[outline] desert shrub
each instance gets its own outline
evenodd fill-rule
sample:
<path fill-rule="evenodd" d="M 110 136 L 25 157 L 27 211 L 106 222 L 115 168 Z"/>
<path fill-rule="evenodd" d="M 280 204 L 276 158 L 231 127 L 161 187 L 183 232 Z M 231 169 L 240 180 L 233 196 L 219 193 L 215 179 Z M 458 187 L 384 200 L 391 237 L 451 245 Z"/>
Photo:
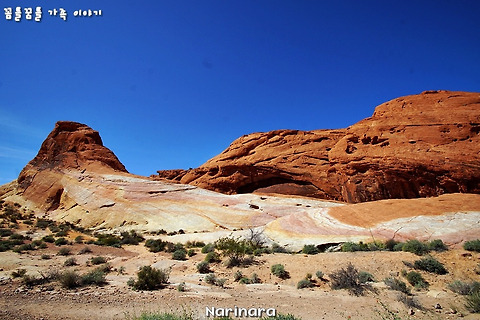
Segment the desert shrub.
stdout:
<path fill-rule="evenodd" d="M 364 288 L 361 283 L 359 277 L 359 273 L 357 269 L 350 263 L 346 267 L 331 273 L 329 276 L 331 280 L 331 286 L 333 290 L 342 289 L 347 289 L 350 293 L 358 296 L 364 294 Z"/>
<path fill-rule="evenodd" d="M 106 278 L 105 272 L 104 272 L 100 269 L 96 269 L 91 271 L 81 276 L 81 284 L 84 285 L 94 285 L 101 286 L 107 283 Z"/>
<path fill-rule="evenodd" d="M 75 258 L 73 257 L 69 257 L 71 258 L 66 259 L 64 263 L 64 266 L 74 266 L 78 264 Z"/>
<path fill-rule="evenodd" d="M 243 263 L 243 260 L 249 248 L 247 241 L 243 239 L 230 237 L 219 238 L 215 243 L 215 247 L 222 252 L 222 255 L 228 258 L 227 267 L 231 267 L 239 265 Z"/>
<path fill-rule="evenodd" d="M 130 285 L 136 290 L 154 290 L 162 288 L 168 282 L 169 276 L 169 271 L 167 270 L 157 269 L 150 266 L 143 266 L 137 274 L 137 280 L 129 281 L 129 285 Z"/>
<path fill-rule="evenodd" d="M 95 270 L 98 270 L 104 272 L 106 274 L 110 273 L 113 269 L 111 264 L 109 263 L 105 263 L 103 264 L 98 266 Z"/>
<path fill-rule="evenodd" d="M 480 313 L 480 291 L 476 291 L 466 296 L 466 305 L 465 303 L 466 308 L 470 310 L 473 313 Z"/>
<path fill-rule="evenodd" d="M 35 224 L 35 226 L 43 230 L 45 230 L 51 223 L 51 221 L 46 219 L 38 218 Z"/>
<path fill-rule="evenodd" d="M 14 240 L 24 240 L 25 238 L 26 237 L 20 234 L 14 233 L 12 233 L 9 237 L 9 239 Z"/>
<path fill-rule="evenodd" d="M 196 254 L 194 249 L 189 249 L 187 252 L 187 256 L 190 257 L 194 256 Z"/>
<path fill-rule="evenodd" d="M 159 239 L 149 239 L 145 241 L 145 246 L 148 247 L 150 252 L 154 252 L 154 253 L 162 251 L 164 251 L 167 244 L 168 243 Z"/>
<path fill-rule="evenodd" d="M 265 237 L 262 233 L 265 231 L 253 228 L 249 228 L 249 233 L 245 236 L 248 245 L 252 250 L 259 249 L 263 248 L 265 243 Z"/>
<path fill-rule="evenodd" d="M 202 261 L 196 265 L 197 271 L 203 274 L 210 273 L 211 271 L 209 267 L 209 263 L 205 261 Z"/>
<path fill-rule="evenodd" d="M 130 232 L 124 231 L 126 232 L 121 232 L 120 236 L 121 238 L 121 244 L 133 245 L 137 245 L 141 242 L 145 240 L 145 239 L 141 234 L 134 230 L 130 230 Z"/>
<path fill-rule="evenodd" d="M 2 252 L 10 250 L 14 248 L 15 246 L 24 244 L 23 243 L 23 240 L 0 240 L 0 252 Z M 18 252 L 20 252 L 19 250 Z"/>
<path fill-rule="evenodd" d="M 61 285 L 65 288 L 70 289 L 78 287 L 82 285 L 81 277 L 77 272 L 68 270 L 60 274 L 59 281 Z"/>
<path fill-rule="evenodd" d="M 44 242 L 41 240 L 35 240 L 31 242 L 32 245 L 36 247 L 40 247 Z"/>
<path fill-rule="evenodd" d="M 215 282 L 215 285 L 219 287 L 223 288 L 227 280 L 228 279 L 222 278 L 217 278 Z"/>
<path fill-rule="evenodd" d="M 253 273 L 250 279 L 251 283 L 254 284 L 261 283 L 261 280 L 256 273 Z"/>
<path fill-rule="evenodd" d="M 13 252 L 20 253 L 22 253 L 24 251 L 31 251 L 37 249 L 30 243 L 26 244 L 22 244 L 18 246 L 13 249 Z"/>
<path fill-rule="evenodd" d="M 92 251 L 90 247 L 86 246 L 84 247 L 80 250 L 78 254 L 81 254 L 92 253 Z"/>
<path fill-rule="evenodd" d="M 464 249 L 468 251 L 471 251 L 480 252 L 480 239 L 475 239 L 477 240 L 467 241 L 465 242 L 463 246 Z"/>
<path fill-rule="evenodd" d="M 448 285 L 449 289 L 454 292 L 463 295 L 468 295 L 480 290 L 480 282 L 474 281 L 469 283 L 457 280 Z"/>
<path fill-rule="evenodd" d="M 317 278 L 323 280 L 324 273 L 321 271 L 316 271 L 315 276 L 316 274 Z"/>
<path fill-rule="evenodd" d="M 286 279 L 290 277 L 289 276 L 288 270 L 287 272 L 282 264 L 276 264 L 271 266 L 271 273 L 276 276 L 282 279 Z"/>
<path fill-rule="evenodd" d="M 8 237 L 12 235 L 13 233 L 13 231 L 9 229 L 1 228 L 0 229 L 0 237 Z"/>
<path fill-rule="evenodd" d="M 46 235 L 48 236 L 44 236 L 42 239 L 44 242 L 53 243 L 55 242 L 55 238 L 51 235 Z"/>
<path fill-rule="evenodd" d="M 441 239 L 434 239 L 436 240 L 432 240 L 428 245 L 428 249 L 432 251 L 435 251 L 440 252 L 448 250 L 447 246 L 445 245 Z"/>
<path fill-rule="evenodd" d="M 12 271 L 11 276 L 12 278 L 16 278 L 23 277 L 26 273 L 27 272 L 26 269 L 20 268 L 22 269 L 18 269 L 14 271 Z"/>
<path fill-rule="evenodd" d="M 68 244 L 68 240 L 64 239 L 66 238 L 61 237 L 55 240 L 55 245 L 59 246 L 66 245 Z"/>
<path fill-rule="evenodd" d="M 167 241 L 165 251 L 169 253 L 171 253 L 177 250 L 177 246 L 174 243 L 168 242 Z"/>
<path fill-rule="evenodd" d="M 42 242 L 38 247 L 39 249 L 43 249 L 48 248 L 47 244 L 44 242 Z"/>
<path fill-rule="evenodd" d="M 280 244 L 274 243 L 273 243 L 271 247 L 271 251 L 275 253 L 288 253 L 288 251 L 285 247 L 278 245 Z"/>
<path fill-rule="evenodd" d="M 174 251 L 172 255 L 172 259 L 177 260 L 185 260 L 186 258 L 186 251 L 184 249 L 180 249 L 175 251 Z"/>
<path fill-rule="evenodd" d="M 270 248 L 264 247 L 262 248 L 258 248 L 253 250 L 253 255 L 256 256 L 261 256 L 263 254 L 268 254 L 272 253 L 272 250 Z"/>
<path fill-rule="evenodd" d="M 360 271 L 358 274 L 359 280 L 361 284 L 374 281 L 374 276 L 372 274 L 365 271 Z"/>
<path fill-rule="evenodd" d="M 414 297 L 404 293 L 399 293 L 396 298 L 396 300 L 402 303 L 407 307 L 409 308 L 413 308 L 417 309 L 422 310 L 423 308 L 419 301 Z"/>
<path fill-rule="evenodd" d="M 414 262 L 414 267 L 417 269 L 422 270 L 433 273 L 440 274 L 440 275 L 448 273 L 443 264 L 434 258 L 430 256 L 429 257 L 425 257 L 421 259 Z"/>
<path fill-rule="evenodd" d="M 92 257 L 91 260 L 90 260 L 93 265 L 98 265 L 103 264 L 107 262 L 107 259 L 105 257 L 99 256 L 95 256 L 97 257 Z"/>
<path fill-rule="evenodd" d="M 410 294 L 410 290 L 407 286 L 406 283 L 396 278 L 391 277 L 384 279 L 384 283 L 389 287 L 389 289 L 402 292 L 406 294 Z"/>
<path fill-rule="evenodd" d="M 215 284 L 216 277 L 214 273 L 210 273 L 208 274 L 204 277 L 204 281 L 208 284 L 213 284 L 211 285 Z"/>
<path fill-rule="evenodd" d="M 210 243 L 202 247 L 202 248 L 201 252 L 205 254 L 205 253 L 214 252 L 215 248 L 215 245 Z"/>
<path fill-rule="evenodd" d="M 350 242 L 346 242 L 344 243 L 343 243 L 341 251 L 344 252 L 348 252 L 365 251 L 369 251 L 368 246 L 362 242 L 356 243 Z"/>
<path fill-rule="evenodd" d="M 403 251 L 403 247 L 405 243 L 399 242 L 398 243 L 394 245 L 393 250 L 394 251 Z"/>
<path fill-rule="evenodd" d="M 82 244 L 84 239 L 82 235 L 77 236 L 74 240 L 76 242 L 74 243 L 81 244 Z"/>
<path fill-rule="evenodd" d="M 185 292 L 186 291 L 186 287 L 185 282 L 181 282 L 177 287 L 177 291 L 181 292 Z"/>
<path fill-rule="evenodd" d="M 100 234 L 98 233 L 94 235 L 98 238 L 97 239 L 94 243 L 94 244 L 102 246 L 122 247 L 121 246 L 122 242 L 122 238 L 118 236 L 111 234 Z"/>
<path fill-rule="evenodd" d="M 64 247 L 62 249 L 61 247 L 57 253 L 57 255 L 66 256 L 70 255 L 71 253 L 71 252 L 70 248 Z"/>
<path fill-rule="evenodd" d="M 302 248 L 302 253 L 307 254 L 314 255 L 319 253 L 319 252 L 318 248 L 314 245 L 304 245 L 303 250 Z"/>
<path fill-rule="evenodd" d="M 398 241 L 396 241 L 392 239 L 388 239 L 387 242 L 386 240 L 384 245 L 383 245 L 386 250 L 390 251 L 394 251 L 395 246 L 398 244 Z"/>
<path fill-rule="evenodd" d="M 236 282 L 240 281 L 240 279 L 244 278 L 243 273 L 239 270 L 237 270 L 234 274 L 234 281 L 236 281 Z"/>
<path fill-rule="evenodd" d="M 305 279 L 310 280 L 311 280 L 313 276 L 312 275 L 311 273 L 307 273 L 305 277 Z"/>
<path fill-rule="evenodd" d="M 304 279 L 300 280 L 297 284 L 297 289 L 300 289 L 314 287 L 314 285 L 311 281 L 306 279 Z"/>
<path fill-rule="evenodd" d="M 63 237 L 67 236 L 69 231 L 67 230 L 61 230 L 55 233 L 56 238 L 57 237 Z"/>
<path fill-rule="evenodd" d="M 417 272 L 413 271 L 406 273 L 406 278 L 409 283 L 417 289 L 421 289 L 429 287 L 428 286 L 428 284 L 421 274 Z"/>
<path fill-rule="evenodd" d="M 238 282 L 241 284 L 249 284 L 251 283 L 250 279 L 249 279 L 246 277 L 242 277 Z"/>
<path fill-rule="evenodd" d="M 414 239 L 415 240 L 409 240 L 403 245 L 402 250 L 406 252 L 410 252 L 415 254 L 418 255 L 423 255 L 429 252 L 429 250 L 428 246 L 424 243 L 423 243 L 418 240 Z"/>
<path fill-rule="evenodd" d="M 51 256 L 47 254 L 42 254 L 41 257 L 41 259 L 46 260 L 52 259 L 51 258 Z"/>
<path fill-rule="evenodd" d="M 215 252 L 208 252 L 204 260 L 205 261 L 209 263 L 220 262 L 220 258 L 218 254 Z"/>
<path fill-rule="evenodd" d="M 205 243 L 200 241 L 187 241 L 185 245 L 188 248 L 203 248 L 205 245 Z"/>

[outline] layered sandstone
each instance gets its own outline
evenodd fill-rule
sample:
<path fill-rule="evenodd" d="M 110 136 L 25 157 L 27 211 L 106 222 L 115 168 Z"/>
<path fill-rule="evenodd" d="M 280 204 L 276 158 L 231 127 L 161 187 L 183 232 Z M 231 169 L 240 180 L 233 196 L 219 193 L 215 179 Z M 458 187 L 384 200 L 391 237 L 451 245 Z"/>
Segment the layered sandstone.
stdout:
<path fill-rule="evenodd" d="M 159 171 L 157 178 L 165 178 L 229 194 L 255 192 L 292 194 L 353 203 L 384 199 L 430 197 L 448 193 L 480 193 L 480 93 L 441 91 L 427 91 L 420 94 L 398 98 L 382 104 L 376 108 L 373 116 L 342 130 L 317 130 L 313 131 L 283 130 L 246 135 L 234 141 L 226 150 L 197 169 L 186 171 Z"/>

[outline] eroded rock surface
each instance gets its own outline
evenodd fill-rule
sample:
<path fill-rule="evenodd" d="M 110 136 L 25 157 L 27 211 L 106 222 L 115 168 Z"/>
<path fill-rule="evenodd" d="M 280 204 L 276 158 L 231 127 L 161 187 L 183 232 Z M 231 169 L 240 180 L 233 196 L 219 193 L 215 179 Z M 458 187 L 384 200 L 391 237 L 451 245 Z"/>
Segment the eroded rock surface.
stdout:
<path fill-rule="evenodd" d="M 376 108 L 373 116 L 342 130 L 317 130 L 313 131 L 281 130 L 246 135 L 234 141 L 226 150 L 197 169 L 186 171 L 159 171 L 157 178 L 165 178 L 228 194 L 257 192 L 291 194 L 342 201 L 353 203 L 385 199 L 429 197 L 449 193 L 480 193 L 480 93 L 441 91 L 427 91 L 420 94 L 398 98 L 382 104 Z"/>

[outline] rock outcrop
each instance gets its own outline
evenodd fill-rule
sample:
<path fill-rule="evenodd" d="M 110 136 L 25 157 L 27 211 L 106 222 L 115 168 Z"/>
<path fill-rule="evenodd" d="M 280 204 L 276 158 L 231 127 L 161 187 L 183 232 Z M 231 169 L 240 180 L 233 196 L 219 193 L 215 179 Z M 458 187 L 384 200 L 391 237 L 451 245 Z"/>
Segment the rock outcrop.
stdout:
<path fill-rule="evenodd" d="M 157 178 L 173 179 L 177 181 L 228 194 L 256 192 L 261 193 L 275 193 L 299 195 L 354 203 L 385 199 L 429 197 L 449 193 L 480 193 L 480 93 L 441 91 L 427 91 L 420 94 L 398 98 L 382 104 L 376 108 L 373 116 L 342 130 L 317 130 L 313 131 L 283 130 L 250 134 L 237 139 L 223 152 L 198 168 L 187 171 L 159 171 Z"/>

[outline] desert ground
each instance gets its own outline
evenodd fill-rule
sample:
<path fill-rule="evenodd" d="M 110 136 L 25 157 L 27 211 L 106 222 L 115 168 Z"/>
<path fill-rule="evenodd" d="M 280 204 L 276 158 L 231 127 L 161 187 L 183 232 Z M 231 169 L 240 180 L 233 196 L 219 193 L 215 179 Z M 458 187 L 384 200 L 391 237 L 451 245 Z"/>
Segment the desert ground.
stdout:
<path fill-rule="evenodd" d="M 412 295 L 405 302 L 405 295 L 389 289 L 382 280 L 393 276 L 407 282 L 402 276 L 402 270 L 411 271 L 409 264 L 421 257 L 409 252 L 372 251 L 366 252 L 324 252 L 312 255 L 300 253 L 272 253 L 255 256 L 249 265 L 227 268 L 223 262 L 210 263 L 210 269 L 219 278 L 227 279 L 223 287 L 207 284 L 204 279 L 205 275 L 198 272 L 196 265 L 205 259 L 206 254 L 201 252 L 201 248 L 193 248 L 194 255 L 183 260 L 174 260 L 171 253 L 164 252 L 152 253 L 142 242 L 137 245 L 124 245 L 120 248 L 75 242 L 75 238 L 83 233 L 71 229 L 65 238 L 72 243 L 60 246 L 49 243 L 36 250 L 27 250 L 20 253 L 10 251 L 0 252 L 0 319 L 131 319 L 145 312 L 170 312 L 178 314 L 185 311 L 198 319 L 206 319 L 205 307 L 228 308 L 275 308 L 277 313 L 290 314 L 305 320 L 328 319 L 480 319 L 480 315 L 471 313 L 466 309 L 464 296 L 455 293 L 447 287 L 455 280 L 468 281 L 479 280 L 478 269 L 480 254 L 467 251 L 457 245 L 444 252 L 431 252 L 432 256 L 444 264 L 449 273 L 442 275 L 420 272 L 430 286 L 426 289 L 411 288 Z M 59 272 L 73 270 L 81 274 L 99 266 L 91 264 L 94 257 L 105 257 L 110 271 L 106 277 L 107 283 L 101 286 L 86 286 L 70 289 L 65 288 L 57 281 L 30 286 L 26 285 L 22 277 L 12 278 L 12 272 L 25 268 L 27 275 L 39 277 L 55 270 Z M 344 289 L 334 291 L 330 285 L 329 274 L 346 266 L 350 263 L 359 270 L 371 273 L 375 280 L 364 295 L 357 296 Z M 148 265 L 161 269 L 171 270 L 168 284 L 162 289 L 150 291 L 134 290 L 127 285 L 128 280 L 135 277 L 140 267 Z M 34 240 L 53 234 L 48 228 L 41 229 L 26 221 L 17 221 L 15 233 L 27 236 Z M 255 272 L 262 282 L 255 284 L 244 284 L 234 281 L 234 274 L 239 270 L 248 278 Z M 275 264 L 283 264 L 291 277 L 282 280 L 272 274 L 270 267 Z M 297 282 L 305 278 L 308 273 L 312 274 L 313 288 L 297 289 Z M 145 238 L 175 240 L 175 235 L 145 235 Z M 65 261 L 73 258 L 77 265 L 65 266 Z M 83 242 L 96 238 L 84 233 Z M 315 275 L 318 270 L 326 275 L 319 280 Z M 58 255 L 61 249 L 71 252 L 67 255 Z M 177 287 L 183 283 L 185 289 L 181 292 Z"/>

